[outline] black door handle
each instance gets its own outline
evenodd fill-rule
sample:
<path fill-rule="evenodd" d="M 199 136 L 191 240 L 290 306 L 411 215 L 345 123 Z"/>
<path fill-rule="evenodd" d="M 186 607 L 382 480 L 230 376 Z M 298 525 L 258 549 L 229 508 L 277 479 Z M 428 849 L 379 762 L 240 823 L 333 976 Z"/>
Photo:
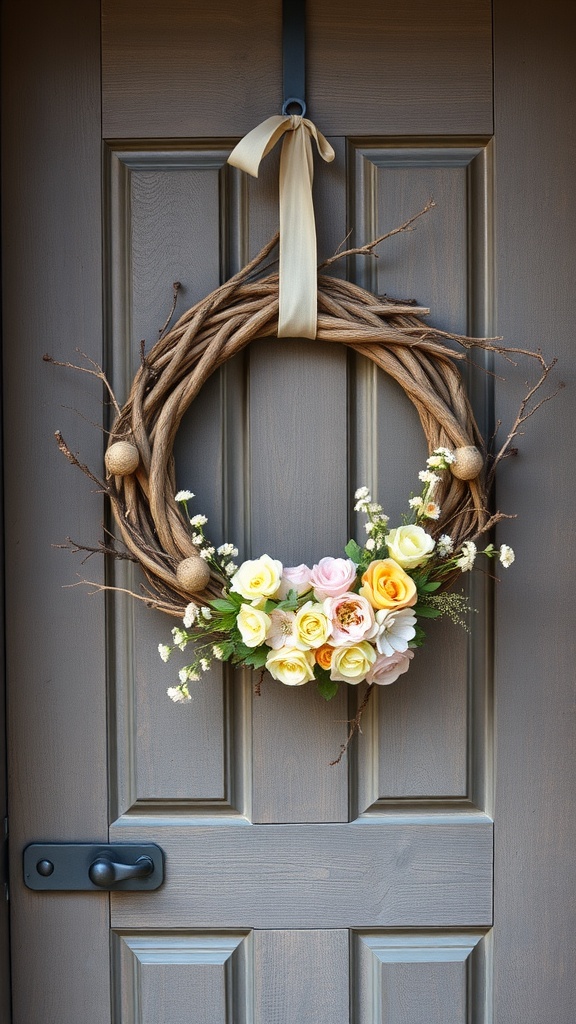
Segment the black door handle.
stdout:
<path fill-rule="evenodd" d="M 134 864 L 118 863 L 105 856 L 101 856 L 92 863 L 88 872 L 90 880 L 96 885 L 102 888 L 107 888 L 121 881 L 129 879 L 141 879 L 149 877 L 154 870 L 154 865 L 149 856 L 140 856 Z"/>

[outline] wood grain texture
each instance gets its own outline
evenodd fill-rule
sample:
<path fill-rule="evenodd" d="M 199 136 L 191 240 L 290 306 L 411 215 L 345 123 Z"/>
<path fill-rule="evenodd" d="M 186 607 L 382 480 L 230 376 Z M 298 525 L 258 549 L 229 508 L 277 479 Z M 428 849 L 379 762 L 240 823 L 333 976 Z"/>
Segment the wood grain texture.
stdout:
<path fill-rule="evenodd" d="M 491 6 L 488 0 L 463 5 L 454 0 L 440 0 L 432 6 L 424 0 L 416 0 L 408 6 L 397 0 L 383 7 L 377 0 L 366 0 L 351 13 L 346 0 L 309 0 L 307 7 L 307 97 L 309 112 L 323 132 L 337 135 L 381 133 L 402 134 L 463 132 L 492 133 Z M 150 137 L 241 136 L 266 117 L 279 112 L 282 104 L 281 31 L 281 4 L 253 0 L 242 8 L 228 0 L 207 9 L 179 0 L 158 6 L 150 0 L 137 4 L 132 0 L 106 0 L 103 6 L 104 137 Z"/>
<path fill-rule="evenodd" d="M 166 885 L 154 894 L 123 893 L 112 897 L 112 921 L 115 928 L 149 927 L 316 928 L 321 920 L 324 928 L 488 925 L 492 918 L 492 824 L 486 819 L 458 822 L 456 815 L 452 823 L 388 824 L 384 818 L 354 824 L 300 825 L 258 825 L 238 824 L 138 827 L 127 820 L 112 827 L 112 834 L 116 841 L 144 841 L 153 834 L 166 853 Z"/>
<path fill-rule="evenodd" d="M 4 171 L 3 175 L 4 283 L 4 408 L 6 419 L 6 568 L 10 586 L 7 601 L 12 860 L 13 1024 L 75 1024 L 84 1018 L 99 1024 L 109 1023 L 107 897 L 91 901 L 76 895 L 45 896 L 28 892 L 22 883 L 21 850 L 29 840 L 107 838 L 105 663 L 102 598 L 80 598 L 77 590 L 63 588 L 75 582 L 77 567 L 52 545 L 65 540 L 67 532 L 79 538 L 99 535 L 102 507 L 90 489 L 60 457 L 52 436 L 56 428 L 73 438 L 87 461 L 100 462 L 102 435 L 72 410 L 81 408 L 88 421 L 99 421 L 101 396 L 84 378 L 42 363 L 44 352 L 68 360 L 76 345 L 101 362 L 102 343 L 100 157 L 99 3 L 76 5 L 65 1 L 36 6 L 34 16 L 24 20 L 19 4 L 4 4 Z"/>
<path fill-rule="evenodd" d="M 347 930 L 323 930 L 300 931 L 256 931 L 253 936 L 254 944 L 255 989 L 253 1024 L 292 1024 L 297 1021 L 319 1024 L 349 1024 L 349 940 Z"/>
<path fill-rule="evenodd" d="M 495 806 L 497 817 L 494 1019 L 516 1024 L 528 1020 L 553 1020 L 559 1024 L 572 1024 L 576 1002 L 574 879 L 576 875 L 576 790 L 573 784 L 576 731 L 574 696 L 575 635 L 573 621 L 573 562 L 575 489 L 574 458 L 574 404 L 573 257 L 576 246 L 576 219 L 573 194 L 576 141 L 574 134 L 574 72 L 576 48 L 573 6 L 557 0 L 546 6 L 503 0 L 495 5 L 498 332 L 559 357 L 558 379 L 564 379 L 569 387 L 531 421 L 521 442 L 519 456 L 501 469 L 498 493 L 500 505 L 518 512 L 513 541 L 517 556 L 513 577 L 506 577 L 496 588 L 496 779 Z M 496 414 L 507 422 L 516 409 L 524 372 L 508 370 L 508 384 L 496 384 Z"/>

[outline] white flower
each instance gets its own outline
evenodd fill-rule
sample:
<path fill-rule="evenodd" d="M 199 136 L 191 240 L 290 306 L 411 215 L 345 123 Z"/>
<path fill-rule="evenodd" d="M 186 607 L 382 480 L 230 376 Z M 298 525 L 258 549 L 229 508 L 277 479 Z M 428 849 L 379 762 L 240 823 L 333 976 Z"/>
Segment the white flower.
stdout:
<path fill-rule="evenodd" d="M 197 534 L 193 534 L 192 539 L 193 543 L 197 546 L 201 546 L 204 542 L 204 538 L 202 534 L 195 533 Z"/>
<path fill-rule="evenodd" d="M 229 562 L 225 567 L 225 572 L 227 576 L 232 576 L 236 572 L 238 567 L 234 562 Z"/>
<path fill-rule="evenodd" d="M 216 644 L 212 646 L 212 653 L 214 657 L 218 660 L 223 660 L 224 654 L 222 647 Z"/>
<path fill-rule="evenodd" d="M 206 562 L 210 557 L 210 549 L 208 548 L 204 548 L 206 549 L 202 549 L 199 553 L 201 558 L 205 560 Z"/>
<path fill-rule="evenodd" d="M 453 452 L 443 446 L 435 449 L 431 456 L 427 460 L 427 466 L 432 469 L 444 469 L 455 461 L 455 456 Z"/>
<path fill-rule="evenodd" d="M 391 530 L 386 537 L 386 542 L 390 556 L 405 570 L 416 568 L 426 563 L 430 557 L 435 545 L 434 539 L 420 526 L 413 525 L 405 525 Z"/>
<path fill-rule="evenodd" d="M 506 568 L 510 566 L 515 560 L 515 555 L 513 549 L 506 544 L 502 544 L 500 548 L 499 555 L 499 559 L 502 565 Z"/>
<path fill-rule="evenodd" d="M 383 609 L 376 612 L 376 620 L 379 627 L 379 631 L 376 640 L 376 645 L 379 653 L 390 656 L 397 652 L 407 651 L 409 642 L 415 637 L 416 616 L 411 608 L 404 608 L 399 610 L 387 610 Z"/>
<path fill-rule="evenodd" d="M 198 609 L 196 605 L 191 601 L 186 607 L 183 619 L 183 624 L 187 629 L 191 627 L 196 620 L 198 616 Z"/>
<path fill-rule="evenodd" d="M 189 680 L 198 681 L 199 677 L 198 673 L 194 670 L 192 666 L 187 666 L 180 669 L 179 673 L 179 677 L 181 684 L 185 684 Z"/>
<path fill-rule="evenodd" d="M 294 612 L 277 608 L 270 613 L 270 624 L 265 639 L 268 646 L 275 650 L 279 650 L 283 647 L 295 647 L 297 639 L 295 624 L 296 624 L 296 616 Z"/>
<path fill-rule="evenodd" d="M 422 506 L 423 502 L 422 501 L 422 497 L 419 496 L 410 498 L 408 503 L 411 508 L 418 509 Z"/>
<path fill-rule="evenodd" d="M 205 658 L 201 658 L 200 661 L 200 665 L 203 672 L 207 672 L 208 671 L 210 667 L 210 663 L 209 659 Z"/>
<path fill-rule="evenodd" d="M 202 616 L 205 621 L 210 621 L 213 616 L 210 608 L 206 606 L 201 606 L 200 612 Z"/>
<path fill-rule="evenodd" d="M 440 478 L 434 473 L 428 470 L 423 470 L 419 472 L 418 476 L 421 481 L 434 485 L 438 482 Z"/>
<path fill-rule="evenodd" d="M 365 528 L 365 530 L 368 534 L 372 533 L 375 529 L 376 528 L 376 524 L 371 521 L 368 521 L 368 522 L 364 524 Z"/>
<path fill-rule="evenodd" d="M 168 662 L 171 652 L 170 647 L 164 644 L 160 643 L 158 646 L 158 651 L 163 662 Z"/>
<path fill-rule="evenodd" d="M 357 489 L 354 496 L 356 500 L 362 499 L 366 499 L 370 500 L 370 496 L 368 487 L 364 486 Z"/>
<path fill-rule="evenodd" d="M 177 627 L 172 628 L 172 633 L 174 640 L 175 644 L 181 649 L 179 650 L 184 650 L 188 642 L 188 637 L 186 633 L 182 630 Z"/>
<path fill-rule="evenodd" d="M 238 550 L 234 546 L 232 543 L 224 543 L 217 548 L 217 552 L 219 556 L 223 557 L 227 557 L 229 556 L 234 557 L 238 554 Z"/>
<path fill-rule="evenodd" d="M 190 519 L 191 525 L 195 527 L 201 526 L 207 523 L 208 521 L 206 516 L 202 514 L 197 514 Z"/>
<path fill-rule="evenodd" d="M 438 538 L 436 549 L 438 554 L 442 557 L 444 557 L 452 553 L 454 547 L 453 542 L 450 536 L 445 533 Z"/>
<path fill-rule="evenodd" d="M 187 490 L 179 490 L 175 496 L 175 501 L 179 502 L 182 501 L 187 501 L 193 499 L 195 495 L 191 492 Z"/>
<path fill-rule="evenodd" d="M 475 561 L 477 550 L 476 545 L 470 541 L 462 544 L 460 557 L 457 559 L 456 564 L 461 570 L 463 572 L 471 570 Z"/>
<path fill-rule="evenodd" d="M 170 699 L 176 703 L 189 701 L 191 698 L 187 686 L 183 685 L 180 687 L 171 687 L 167 689 L 167 694 Z"/>
<path fill-rule="evenodd" d="M 376 542 L 374 538 L 373 537 L 369 537 L 366 542 L 365 546 L 366 550 L 370 551 L 374 550 L 376 546 Z"/>
<path fill-rule="evenodd" d="M 436 520 L 439 518 L 441 511 L 440 506 L 436 502 L 430 501 L 425 504 L 422 509 L 422 515 L 426 518 Z"/>

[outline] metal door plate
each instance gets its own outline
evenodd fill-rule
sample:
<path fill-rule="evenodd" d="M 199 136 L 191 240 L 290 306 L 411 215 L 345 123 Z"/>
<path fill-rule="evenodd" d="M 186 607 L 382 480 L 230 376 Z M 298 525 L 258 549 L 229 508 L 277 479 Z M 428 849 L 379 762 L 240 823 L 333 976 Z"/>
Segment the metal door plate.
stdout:
<path fill-rule="evenodd" d="M 164 853 L 156 844 L 100 844 L 78 843 L 31 843 L 24 851 L 24 880 L 28 888 L 35 890 L 80 890 L 98 891 L 155 890 L 162 884 L 164 875 Z M 146 877 L 126 878 L 106 886 L 94 884 L 89 875 L 90 869 L 95 862 L 105 859 L 123 869 L 128 865 L 134 865 L 143 857 L 151 858 L 153 869 Z"/>

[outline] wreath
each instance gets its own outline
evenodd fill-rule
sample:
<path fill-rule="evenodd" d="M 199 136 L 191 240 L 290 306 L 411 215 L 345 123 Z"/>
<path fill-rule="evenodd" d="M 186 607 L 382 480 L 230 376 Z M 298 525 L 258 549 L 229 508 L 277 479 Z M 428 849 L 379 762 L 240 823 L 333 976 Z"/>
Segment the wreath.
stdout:
<path fill-rule="evenodd" d="M 191 491 L 177 491 L 173 447 L 180 421 L 211 374 L 256 339 L 277 339 L 279 277 L 266 263 L 277 241 L 278 235 L 247 266 L 189 310 L 169 329 L 175 302 L 161 338 L 147 354 L 142 346 L 141 362 L 125 404 L 120 408 L 100 366 L 81 367 L 104 381 L 116 412 L 105 456 L 107 475 L 103 481 L 78 459 L 59 432 L 55 434 L 62 453 L 89 476 L 108 497 L 125 552 L 103 541 L 95 549 L 68 539 L 65 547 L 129 558 L 139 564 L 148 582 L 134 597 L 182 622 L 172 630 L 172 644 L 158 644 L 163 661 L 192 642 L 195 653 L 167 694 L 176 702 L 190 699 L 189 685 L 208 669 L 214 658 L 261 670 L 258 691 L 265 669 L 282 684 L 299 685 L 315 680 L 322 695 L 329 700 L 343 683 L 369 685 L 340 757 L 357 727 L 374 685 L 392 682 L 408 669 L 415 650 L 425 639 L 422 621 L 446 615 L 465 628 L 469 605 L 463 594 L 446 593 L 481 553 L 508 567 L 515 557 L 509 545 L 477 547 L 478 542 L 504 515 L 487 511 L 493 474 L 529 416 L 551 396 L 533 398 L 552 370 L 540 353 L 502 347 L 499 339 L 476 339 L 440 331 L 421 319 L 431 311 L 410 302 L 375 296 L 352 283 L 319 272 L 317 340 L 344 345 L 370 360 L 399 384 L 417 410 L 430 453 L 401 523 L 393 525 L 364 485 L 356 488 L 354 509 L 366 515 L 366 540 L 351 540 L 340 557 L 326 555 L 314 566 L 285 567 L 269 553 L 236 565 L 237 549 L 229 542 L 215 548 L 206 535 L 206 516 L 190 513 Z M 473 346 L 505 355 L 524 354 L 538 360 L 541 374 L 524 399 L 507 437 L 498 451 L 489 453 L 479 432 L 458 366 Z M 349 254 L 371 254 L 380 241 L 411 226 L 413 219 L 371 244 L 333 256 L 320 269 Z"/>

